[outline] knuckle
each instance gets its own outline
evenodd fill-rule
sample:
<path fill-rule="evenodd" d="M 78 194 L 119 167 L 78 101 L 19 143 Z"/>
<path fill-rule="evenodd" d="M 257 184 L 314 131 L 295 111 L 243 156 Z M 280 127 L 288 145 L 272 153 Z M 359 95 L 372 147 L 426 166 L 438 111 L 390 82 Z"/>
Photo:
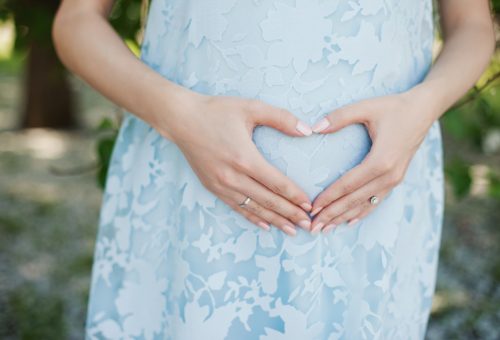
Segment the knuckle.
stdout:
<path fill-rule="evenodd" d="M 250 204 L 245 207 L 252 212 L 257 215 L 261 215 L 262 213 L 262 209 L 260 205 L 252 204 Z"/>
<path fill-rule="evenodd" d="M 365 203 L 368 202 L 363 198 L 358 198 L 354 200 L 354 203 L 355 207 L 361 206 Z"/>
<path fill-rule="evenodd" d="M 222 188 L 218 183 L 204 184 L 202 183 L 207 190 L 216 195 L 217 195 L 222 192 Z"/>
<path fill-rule="evenodd" d="M 273 183 L 270 185 L 271 187 L 270 189 L 274 192 L 278 194 L 283 195 L 286 193 L 286 186 L 285 184 L 281 182 L 276 182 L 278 183 Z"/>
<path fill-rule="evenodd" d="M 329 222 L 335 220 L 333 219 L 337 217 L 337 215 L 335 214 L 330 212 L 330 213 L 325 214 L 322 220 L 322 221 L 325 225 L 329 223 Z"/>
<path fill-rule="evenodd" d="M 401 172 L 396 172 L 391 176 L 392 180 L 393 181 L 391 181 L 394 186 L 400 184 L 402 182 L 403 178 Z"/>
<path fill-rule="evenodd" d="M 263 203 L 263 206 L 270 210 L 275 210 L 277 207 L 277 205 L 275 201 L 271 199 L 265 199 Z"/>
<path fill-rule="evenodd" d="M 289 196 L 289 200 L 293 202 L 299 202 L 304 201 L 304 200 L 300 194 L 296 192 L 291 192 Z"/>
<path fill-rule="evenodd" d="M 247 106 L 250 112 L 257 112 L 263 109 L 263 104 L 261 100 L 254 98 L 249 98 L 247 104 Z"/>
<path fill-rule="evenodd" d="M 342 189 L 341 189 L 343 194 L 346 194 L 352 192 L 354 190 L 354 186 L 350 183 L 345 183 L 342 185 Z"/>
<path fill-rule="evenodd" d="M 216 181 L 220 186 L 225 187 L 231 186 L 232 182 L 232 176 L 229 171 L 225 170 L 218 170 L 215 175 L 216 179 Z"/>
<path fill-rule="evenodd" d="M 205 178 L 200 178 L 200 181 L 203 186 L 208 190 L 214 194 L 217 195 L 223 191 L 223 186 L 217 181 L 219 180 L 210 180 L 204 177 Z"/>
<path fill-rule="evenodd" d="M 346 206 L 348 210 L 352 209 L 356 207 L 360 204 L 359 199 L 354 199 L 347 202 Z"/>
<path fill-rule="evenodd" d="M 284 127 L 287 126 L 287 121 L 289 117 L 288 112 L 283 108 L 279 108 L 277 109 L 278 123 L 280 127 Z"/>
<path fill-rule="evenodd" d="M 321 221 L 323 221 L 323 222 L 331 220 L 335 215 L 333 209 L 330 208 L 330 209 L 325 210 L 324 208 L 322 212 L 321 213 Z"/>
<path fill-rule="evenodd" d="M 395 162 L 393 160 L 386 157 L 385 157 L 382 159 L 377 160 L 377 162 L 375 166 L 376 170 L 381 174 L 392 170 L 394 167 Z"/>
<path fill-rule="evenodd" d="M 299 221 L 303 219 L 304 219 L 304 218 L 301 212 L 297 211 L 295 211 L 291 213 L 290 218 L 295 221 Z"/>
<path fill-rule="evenodd" d="M 392 168 L 392 164 L 390 161 L 386 160 L 380 160 L 382 161 L 378 161 L 377 165 L 375 167 L 375 171 L 380 174 L 388 171 Z"/>
<path fill-rule="evenodd" d="M 237 168 L 239 169 L 246 170 L 250 168 L 250 163 L 245 155 L 241 154 L 235 154 L 231 159 L 232 165 Z"/>

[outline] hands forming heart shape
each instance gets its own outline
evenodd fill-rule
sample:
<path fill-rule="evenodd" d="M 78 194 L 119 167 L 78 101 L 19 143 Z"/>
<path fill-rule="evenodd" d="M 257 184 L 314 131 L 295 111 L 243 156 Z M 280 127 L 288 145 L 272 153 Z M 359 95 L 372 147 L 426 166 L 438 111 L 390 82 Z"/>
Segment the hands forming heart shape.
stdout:
<path fill-rule="evenodd" d="M 246 218 L 265 230 L 270 230 L 271 224 L 292 236 L 296 234 L 296 225 L 314 234 L 328 231 L 345 222 L 352 225 L 370 213 L 376 206 L 370 203 L 370 197 L 376 195 L 380 201 L 397 185 L 403 180 L 408 165 L 434 121 L 431 115 L 423 115 L 421 110 L 427 110 L 418 95 L 410 91 L 367 99 L 341 107 L 331 112 L 311 127 L 285 109 L 276 107 L 259 100 L 230 96 L 207 96 L 196 92 L 179 114 L 168 115 L 171 121 L 159 123 L 156 128 L 164 137 L 176 143 L 205 187 Z M 252 131 L 258 125 L 266 125 L 291 136 L 309 136 L 314 133 L 326 134 L 335 132 L 353 123 L 364 124 L 372 141 L 371 149 L 363 161 L 347 172 L 323 191 L 311 203 L 305 192 L 279 170 L 267 162 L 252 141 Z"/>

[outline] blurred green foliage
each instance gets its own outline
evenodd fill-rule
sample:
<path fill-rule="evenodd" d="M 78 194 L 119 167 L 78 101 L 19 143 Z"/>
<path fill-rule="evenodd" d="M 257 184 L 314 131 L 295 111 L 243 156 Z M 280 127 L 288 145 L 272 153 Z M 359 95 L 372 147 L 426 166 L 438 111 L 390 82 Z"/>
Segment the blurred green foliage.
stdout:
<path fill-rule="evenodd" d="M 15 19 L 16 27 L 16 49 L 23 49 L 27 47 L 29 41 L 35 40 L 51 44 L 51 29 L 52 23 L 56 10 L 59 6 L 60 0 L 0 0 L 0 20 L 5 20 L 11 18 Z M 112 11 L 109 17 L 110 22 L 124 39 L 135 40 L 141 26 L 141 0 L 116 0 Z"/>
<path fill-rule="evenodd" d="M 495 179 L 499 177 L 500 166 L 499 162 L 500 146 L 500 97 L 497 93 L 500 89 L 499 85 L 500 73 L 500 60 L 496 52 L 487 71 L 476 85 L 460 101 L 444 114 L 441 120 L 444 129 L 453 143 L 462 144 L 469 152 L 458 152 L 450 157 L 445 169 L 448 181 L 452 186 L 455 195 L 460 198 L 469 194 L 473 180 L 471 170 L 475 165 L 483 165 L 487 167 L 488 171 L 486 178 L 489 182 L 489 195 L 499 198 L 500 183 Z M 481 159 L 469 155 L 483 155 Z"/>
<path fill-rule="evenodd" d="M 96 150 L 98 158 L 99 170 L 98 168 L 97 179 L 98 183 L 101 188 L 105 187 L 107 171 L 109 167 L 109 164 L 116 138 L 118 133 L 119 123 L 113 121 L 108 118 L 104 118 L 101 122 L 97 130 L 103 134 L 98 138 L 96 146 Z"/>

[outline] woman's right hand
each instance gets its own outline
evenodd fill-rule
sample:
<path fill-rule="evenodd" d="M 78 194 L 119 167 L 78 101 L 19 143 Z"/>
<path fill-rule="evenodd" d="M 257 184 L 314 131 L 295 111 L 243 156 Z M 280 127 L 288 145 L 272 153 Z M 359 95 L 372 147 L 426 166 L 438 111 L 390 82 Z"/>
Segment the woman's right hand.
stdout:
<path fill-rule="evenodd" d="M 171 115 L 164 115 L 155 124 L 155 129 L 166 138 L 174 142 L 180 148 L 190 165 L 205 187 L 246 218 L 265 230 L 270 230 L 270 223 L 292 236 L 296 234 L 295 224 L 308 231 L 311 224 L 310 218 L 306 211 L 310 211 L 311 203 L 307 195 L 291 180 L 266 160 L 258 150 L 252 139 L 253 129 L 258 125 L 266 125 L 277 129 L 290 136 L 309 136 L 312 132 L 309 126 L 302 122 L 287 110 L 273 106 L 257 99 L 250 99 L 233 96 L 210 96 L 192 92 L 189 97 L 190 101 L 184 101 L 182 108 L 177 108 Z M 247 196 L 252 199 L 243 209 L 239 205 Z"/>

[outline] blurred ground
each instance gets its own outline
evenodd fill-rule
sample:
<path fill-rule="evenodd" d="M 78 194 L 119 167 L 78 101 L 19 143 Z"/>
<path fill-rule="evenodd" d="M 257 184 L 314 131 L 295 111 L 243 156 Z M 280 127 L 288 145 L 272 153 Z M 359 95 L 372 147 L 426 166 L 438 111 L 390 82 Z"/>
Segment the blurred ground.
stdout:
<path fill-rule="evenodd" d="M 88 169 L 95 161 L 95 136 L 89 129 L 96 126 L 102 117 L 114 115 L 113 106 L 78 80 L 74 79 L 75 89 L 82 94 L 80 100 L 86 130 L 66 133 L 40 129 L 18 132 L 7 130 L 15 124 L 16 112 L 19 101 L 19 80 L 15 77 L 0 77 L 0 181 L 0 339 L 82 339 L 93 251 L 102 192 L 97 185 L 94 171 Z M 457 203 L 448 191 L 445 223 L 443 231 L 437 290 L 427 336 L 428 339 L 500 339 L 500 203 L 481 194 L 480 167 L 474 186 L 476 194 Z M 447 157 L 455 152 L 468 152 L 465 146 L 450 142 L 445 137 L 445 153 Z M 75 171 L 80 174 L 61 174 Z"/>

